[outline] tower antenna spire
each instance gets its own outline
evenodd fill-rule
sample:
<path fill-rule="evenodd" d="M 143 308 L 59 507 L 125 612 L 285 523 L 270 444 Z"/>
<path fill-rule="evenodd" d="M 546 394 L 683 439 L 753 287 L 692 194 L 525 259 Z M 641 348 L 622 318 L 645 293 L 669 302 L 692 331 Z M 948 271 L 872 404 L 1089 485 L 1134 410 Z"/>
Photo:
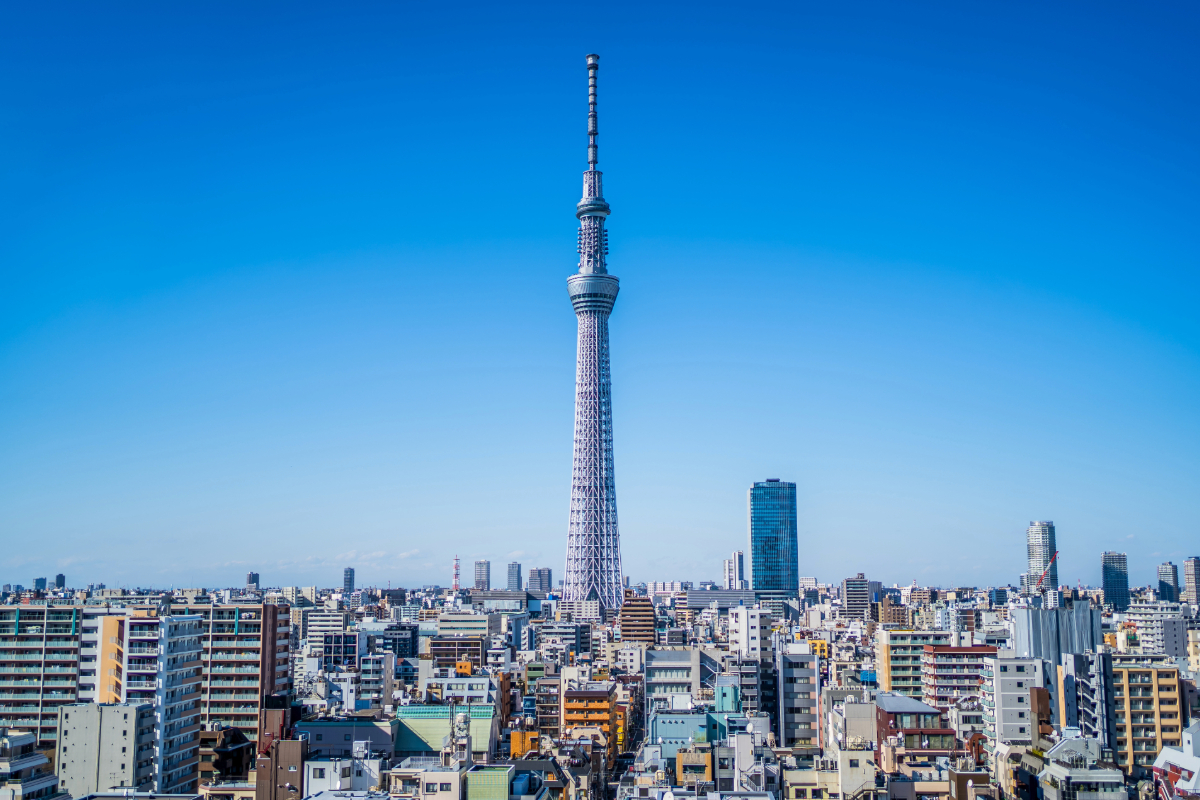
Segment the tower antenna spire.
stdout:
<path fill-rule="evenodd" d="M 598 161 L 598 146 L 597 142 L 598 130 L 597 107 L 597 77 L 599 57 L 597 54 L 590 54 L 586 56 L 589 78 L 589 99 L 588 132 L 589 137 L 588 156 L 589 169 L 595 170 Z"/>

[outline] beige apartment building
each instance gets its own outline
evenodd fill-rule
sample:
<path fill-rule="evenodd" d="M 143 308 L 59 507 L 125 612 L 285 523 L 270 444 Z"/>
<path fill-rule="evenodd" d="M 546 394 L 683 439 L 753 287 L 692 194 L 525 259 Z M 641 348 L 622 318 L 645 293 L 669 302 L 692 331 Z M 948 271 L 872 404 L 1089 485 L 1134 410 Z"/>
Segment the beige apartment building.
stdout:
<path fill-rule="evenodd" d="M 1179 747 L 1182 739 L 1182 690 L 1179 672 L 1172 659 L 1164 655 L 1113 654 L 1113 685 L 1116 735 L 1114 752 L 1118 766 L 1127 773 L 1136 777 L 1146 773 L 1163 747 Z"/>

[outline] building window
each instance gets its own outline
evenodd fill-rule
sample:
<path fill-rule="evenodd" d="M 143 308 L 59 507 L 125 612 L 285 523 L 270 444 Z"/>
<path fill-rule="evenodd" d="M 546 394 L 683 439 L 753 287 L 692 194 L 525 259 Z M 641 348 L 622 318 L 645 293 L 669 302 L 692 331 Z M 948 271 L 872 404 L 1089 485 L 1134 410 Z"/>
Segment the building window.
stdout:
<path fill-rule="evenodd" d="M 439 785 L 440 791 L 450 792 L 451 788 L 451 783 L 442 783 Z"/>
<path fill-rule="evenodd" d="M 1018 730 L 1019 733 L 1025 733 L 1026 731 L 1025 727 L 1019 727 Z"/>
<path fill-rule="evenodd" d="M 312 772 L 312 777 L 315 779 L 325 779 L 325 768 L 314 768 Z"/>
<path fill-rule="evenodd" d="M 434 783 L 425 783 L 425 791 L 427 794 L 432 793 L 436 793 L 438 789 L 438 784 Z"/>
<path fill-rule="evenodd" d="M 316 741 L 322 741 L 323 739 L 323 734 L 319 733 L 318 732 L 315 736 Z"/>
<path fill-rule="evenodd" d="M 859 760 L 855 759 L 849 759 L 849 768 L 855 768 L 859 767 Z"/>
<path fill-rule="evenodd" d="M 351 734 L 344 734 L 344 740 L 346 741 L 350 741 L 351 739 Z"/>
<path fill-rule="evenodd" d="M 297 766 L 295 765 L 290 765 L 288 769 L 289 769 L 289 772 L 296 772 L 297 770 Z"/>

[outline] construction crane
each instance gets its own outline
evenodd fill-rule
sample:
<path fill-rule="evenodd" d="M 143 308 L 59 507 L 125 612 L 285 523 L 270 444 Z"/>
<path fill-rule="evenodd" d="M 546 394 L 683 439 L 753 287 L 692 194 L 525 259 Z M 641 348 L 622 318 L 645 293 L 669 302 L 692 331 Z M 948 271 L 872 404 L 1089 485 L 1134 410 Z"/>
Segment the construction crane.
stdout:
<path fill-rule="evenodd" d="M 1043 572 L 1036 585 L 1034 590 L 1035 592 L 1040 591 L 1043 583 L 1051 567 L 1055 561 L 1060 551 L 1055 551 L 1046 568 Z"/>

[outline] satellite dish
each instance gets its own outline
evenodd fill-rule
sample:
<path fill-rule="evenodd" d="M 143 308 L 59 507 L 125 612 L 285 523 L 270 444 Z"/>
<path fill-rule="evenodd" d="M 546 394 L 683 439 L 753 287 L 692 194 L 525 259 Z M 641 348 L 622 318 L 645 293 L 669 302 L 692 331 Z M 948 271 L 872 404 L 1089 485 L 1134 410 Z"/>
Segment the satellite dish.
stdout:
<path fill-rule="evenodd" d="M 748 733 L 752 733 L 754 732 L 754 728 L 753 723 L 748 723 L 746 728 L 746 732 Z"/>
<path fill-rule="evenodd" d="M 664 739 L 660 736 L 657 740 L 657 744 L 661 745 L 664 743 Z"/>

